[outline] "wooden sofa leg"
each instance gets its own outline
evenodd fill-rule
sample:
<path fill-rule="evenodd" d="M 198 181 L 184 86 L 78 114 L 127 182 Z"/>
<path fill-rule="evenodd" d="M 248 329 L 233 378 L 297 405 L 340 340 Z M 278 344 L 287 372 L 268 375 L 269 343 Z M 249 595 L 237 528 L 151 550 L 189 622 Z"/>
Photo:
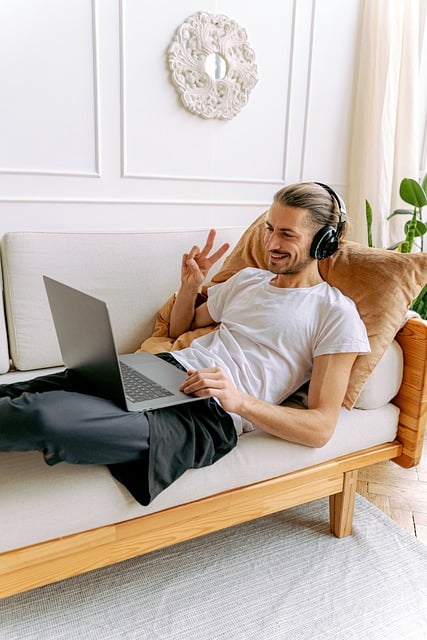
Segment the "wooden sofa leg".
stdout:
<path fill-rule="evenodd" d="M 343 489 L 341 493 L 333 495 L 329 497 L 330 527 L 332 533 L 337 537 L 343 537 L 351 534 L 354 509 L 355 496 L 356 492 L 358 471 L 354 470 L 344 473 L 343 481 Z"/>

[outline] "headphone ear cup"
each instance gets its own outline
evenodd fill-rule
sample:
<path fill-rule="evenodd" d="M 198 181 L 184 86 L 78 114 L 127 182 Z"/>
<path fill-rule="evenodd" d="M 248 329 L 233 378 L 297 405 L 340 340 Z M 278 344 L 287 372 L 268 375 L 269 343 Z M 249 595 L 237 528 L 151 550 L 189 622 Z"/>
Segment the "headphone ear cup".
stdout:
<path fill-rule="evenodd" d="M 310 250 L 310 256 L 315 259 L 320 260 L 326 259 L 335 253 L 338 248 L 339 241 L 336 229 L 333 227 L 328 225 L 321 228 L 315 235 L 312 242 Z"/>

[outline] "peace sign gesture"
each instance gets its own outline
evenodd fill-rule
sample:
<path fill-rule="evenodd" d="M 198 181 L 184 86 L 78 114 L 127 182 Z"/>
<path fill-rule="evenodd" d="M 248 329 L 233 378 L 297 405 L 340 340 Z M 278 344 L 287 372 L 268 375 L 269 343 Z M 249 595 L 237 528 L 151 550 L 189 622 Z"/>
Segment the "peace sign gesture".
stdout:
<path fill-rule="evenodd" d="M 211 267 L 225 254 L 229 247 L 229 243 L 225 243 L 211 255 L 209 255 L 212 250 L 216 234 L 216 230 L 210 229 L 205 245 L 202 250 L 197 246 L 193 246 L 190 252 L 183 255 L 181 269 L 181 283 L 184 288 L 193 292 L 198 291 Z"/>

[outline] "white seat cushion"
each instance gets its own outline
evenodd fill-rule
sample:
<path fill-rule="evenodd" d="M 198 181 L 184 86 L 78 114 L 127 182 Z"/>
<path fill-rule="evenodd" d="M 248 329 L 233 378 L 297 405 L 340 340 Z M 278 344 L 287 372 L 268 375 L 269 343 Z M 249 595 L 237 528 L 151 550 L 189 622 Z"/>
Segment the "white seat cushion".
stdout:
<path fill-rule="evenodd" d="M 46 466 L 40 453 L 0 453 L 0 514 L 7 514 L 0 529 L 0 552 L 130 519 L 179 504 L 185 503 L 229 489 L 249 484 L 323 462 L 348 453 L 393 440 L 396 435 L 399 411 L 395 406 L 389 404 L 379 409 L 368 411 L 342 409 L 336 431 L 326 446 L 317 449 L 283 441 L 258 430 L 242 435 L 235 449 L 212 466 L 188 471 L 162 493 L 147 507 L 140 506 L 121 485 L 113 479 L 105 466 L 78 466 L 65 463 L 52 467 Z"/>

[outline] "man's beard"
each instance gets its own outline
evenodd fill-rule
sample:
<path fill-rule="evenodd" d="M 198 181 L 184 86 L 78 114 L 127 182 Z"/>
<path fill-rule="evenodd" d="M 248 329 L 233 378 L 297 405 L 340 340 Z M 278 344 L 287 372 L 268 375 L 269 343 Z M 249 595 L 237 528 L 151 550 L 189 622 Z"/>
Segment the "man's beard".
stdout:
<path fill-rule="evenodd" d="M 268 267 L 269 271 L 277 275 L 294 275 L 299 273 L 307 267 L 314 260 L 310 257 L 307 258 L 296 263 L 292 265 L 287 265 L 282 266 L 278 264 L 271 263 L 270 258 L 268 261 Z"/>

